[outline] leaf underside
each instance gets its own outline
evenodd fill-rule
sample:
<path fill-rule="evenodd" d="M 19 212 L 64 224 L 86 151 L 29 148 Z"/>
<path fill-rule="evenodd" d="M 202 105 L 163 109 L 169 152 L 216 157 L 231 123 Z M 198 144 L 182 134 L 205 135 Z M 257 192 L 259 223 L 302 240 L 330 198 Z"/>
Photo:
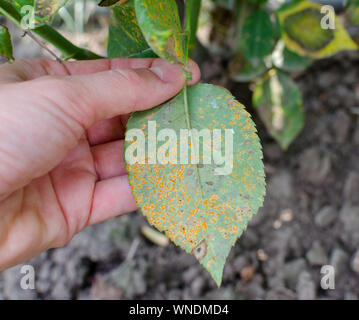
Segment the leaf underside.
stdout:
<path fill-rule="evenodd" d="M 163 232 L 176 244 L 188 253 L 192 253 L 210 273 L 217 284 L 220 285 L 225 262 L 231 248 L 247 226 L 248 222 L 262 204 L 265 191 L 265 184 L 261 146 L 252 120 L 241 104 L 234 100 L 233 96 L 223 88 L 207 84 L 198 84 L 188 88 L 188 98 L 189 112 L 187 116 L 183 105 L 183 93 L 156 108 L 132 114 L 126 129 L 142 129 L 147 138 L 149 134 L 149 121 L 156 121 L 158 131 L 168 128 L 173 129 L 180 138 L 181 129 L 190 129 L 188 125 L 188 116 L 193 129 L 220 129 L 224 138 L 224 128 L 233 132 L 233 170 L 227 175 L 217 175 L 215 170 L 225 165 L 203 164 L 203 154 L 199 154 L 200 164 L 176 164 L 172 161 L 168 164 L 148 164 L 150 153 L 146 152 L 146 164 L 127 164 L 130 185 L 138 206 L 151 225 Z M 130 150 L 134 141 L 127 131 L 125 147 L 126 153 Z M 166 147 L 166 142 L 157 144 L 158 156 Z M 208 146 L 205 139 L 199 139 L 198 150 L 203 150 L 203 146 Z M 179 160 L 181 155 L 180 141 L 178 141 L 176 155 Z M 220 147 L 223 156 L 225 152 L 224 140 Z M 146 139 L 146 150 L 149 148 L 149 139 Z M 188 144 L 186 149 L 191 150 Z"/>

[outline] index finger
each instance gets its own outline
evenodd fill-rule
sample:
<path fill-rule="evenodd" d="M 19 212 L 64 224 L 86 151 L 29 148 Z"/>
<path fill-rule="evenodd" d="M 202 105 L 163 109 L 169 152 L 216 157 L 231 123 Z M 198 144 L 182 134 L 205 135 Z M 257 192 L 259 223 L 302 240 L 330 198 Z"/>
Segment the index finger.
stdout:
<path fill-rule="evenodd" d="M 16 60 L 13 64 L 6 63 L 0 67 L 0 84 L 17 82 L 31 80 L 44 76 L 53 75 L 82 75 L 95 73 L 114 69 L 125 68 L 131 68 L 135 69 L 142 68 L 151 68 L 152 65 L 156 58 L 126 58 L 104 59 L 81 61 L 58 61 L 42 58 L 38 58 L 34 59 Z"/>

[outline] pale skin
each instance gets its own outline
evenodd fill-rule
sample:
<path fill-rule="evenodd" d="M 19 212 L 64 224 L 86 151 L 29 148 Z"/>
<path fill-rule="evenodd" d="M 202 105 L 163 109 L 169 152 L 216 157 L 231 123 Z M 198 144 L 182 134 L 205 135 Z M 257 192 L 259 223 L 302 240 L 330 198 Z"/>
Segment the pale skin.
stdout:
<path fill-rule="evenodd" d="M 28 260 L 48 249 L 63 246 L 69 242 L 74 235 L 86 227 L 135 210 L 136 204 L 131 193 L 123 157 L 124 130 L 130 112 L 152 108 L 176 95 L 184 87 L 185 79 L 179 66 L 171 65 L 159 59 L 107 59 L 91 61 L 61 63 L 44 59 L 18 60 L 17 62 L 0 66 L 0 271 Z M 188 66 L 193 75 L 190 85 L 198 82 L 201 75 L 198 66 L 191 61 Z"/>

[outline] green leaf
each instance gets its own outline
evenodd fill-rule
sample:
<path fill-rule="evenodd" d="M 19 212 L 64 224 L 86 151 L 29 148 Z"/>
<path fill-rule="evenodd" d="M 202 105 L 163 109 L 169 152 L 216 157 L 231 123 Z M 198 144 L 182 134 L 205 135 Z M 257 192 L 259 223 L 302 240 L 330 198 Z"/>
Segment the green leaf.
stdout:
<path fill-rule="evenodd" d="M 260 63 L 255 66 L 239 52 L 230 60 L 229 67 L 230 76 L 234 81 L 243 82 L 248 82 L 253 80 L 265 73 L 268 69 L 264 60 L 260 60 Z"/>
<path fill-rule="evenodd" d="M 11 62 L 14 60 L 13 53 L 12 43 L 10 34 L 8 30 L 5 26 L 0 25 L 0 62 L 4 57 L 6 62 L 7 61 Z"/>
<path fill-rule="evenodd" d="M 230 250 L 247 226 L 248 222 L 262 204 L 265 191 L 265 183 L 261 148 L 254 124 L 246 110 L 226 89 L 208 84 L 199 84 L 187 88 L 188 109 L 185 108 L 183 91 L 173 99 L 156 108 L 132 114 L 127 126 L 125 149 L 125 156 L 130 185 L 138 206 L 151 225 L 163 232 L 176 244 L 188 253 L 192 253 L 209 272 L 217 284 L 220 285 L 225 262 Z M 227 159 L 233 159 L 233 169 L 228 160 L 227 165 L 218 163 L 214 150 L 220 151 L 223 156 L 228 150 Z M 185 131 L 193 128 L 204 138 L 194 139 L 187 139 Z M 198 156 L 199 162 L 189 160 Z M 137 156 L 138 163 L 130 160 Z M 174 142 L 173 148 L 169 147 L 170 141 Z M 229 170 L 219 173 L 225 167 Z"/>
<path fill-rule="evenodd" d="M 181 26 L 177 5 L 175 0 L 135 0 L 135 7 L 137 19 L 140 27 L 147 42 L 156 54 L 161 57 L 172 63 L 185 63 L 184 46 L 184 42 L 185 38 Z"/>
<path fill-rule="evenodd" d="M 143 51 L 149 48 L 147 43 L 143 36 L 138 24 L 134 8 L 134 2 L 131 1 L 126 4 L 121 6 L 115 6 L 111 8 L 111 12 L 109 28 L 108 55 L 110 58 L 121 57 L 126 57 Z"/>
<path fill-rule="evenodd" d="M 303 0 L 296 0 L 282 6 L 277 13 L 278 18 L 282 31 L 282 37 L 285 44 L 290 50 L 300 55 L 307 56 L 314 58 L 321 58 L 330 56 L 341 50 L 356 50 L 358 47 L 350 37 L 338 18 L 334 14 L 335 29 L 324 29 L 322 26 L 324 16 L 321 12 L 321 5 Z"/>
<path fill-rule="evenodd" d="M 58 10 L 65 6 L 68 0 L 13 0 L 15 1 L 10 1 L 24 18 L 25 16 L 31 19 L 33 18 L 34 26 L 39 26 L 50 22 L 52 17 L 58 12 Z M 31 7 L 34 8 L 32 12 L 28 9 Z"/>
<path fill-rule="evenodd" d="M 250 59 L 252 66 L 258 66 L 265 56 L 269 55 L 272 51 L 275 43 L 276 34 L 275 27 L 271 20 L 269 14 L 265 10 L 259 9 L 247 17 L 242 28 L 241 35 L 240 46 L 240 50 L 249 61 Z"/>
<path fill-rule="evenodd" d="M 292 79 L 285 73 L 272 69 L 259 81 L 256 84 L 253 96 L 253 104 L 269 132 L 276 140 L 285 151 L 291 143 L 303 128 L 305 121 L 305 113 L 302 104 L 302 96 L 300 90 Z"/>
<path fill-rule="evenodd" d="M 284 71 L 291 72 L 299 72 L 304 70 L 312 64 L 313 60 L 309 57 L 301 56 L 290 50 L 286 47 L 283 41 L 278 41 L 275 49 L 272 55 L 272 60 L 275 67 Z"/>

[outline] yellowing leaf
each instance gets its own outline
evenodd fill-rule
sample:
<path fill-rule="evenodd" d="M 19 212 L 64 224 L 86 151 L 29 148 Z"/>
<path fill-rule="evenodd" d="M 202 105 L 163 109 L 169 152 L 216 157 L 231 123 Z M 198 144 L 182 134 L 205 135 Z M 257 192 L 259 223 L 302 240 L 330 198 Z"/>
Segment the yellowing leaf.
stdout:
<path fill-rule="evenodd" d="M 350 37 L 340 21 L 336 16 L 334 22 L 335 26 L 334 30 L 330 28 L 326 29 L 322 27 L 326 24 L 325 13 L 321 13 L 321 5 L 306 1 L 296 0 L 282 6 L 277 13 L 278 19 L 282 29 L 282 38 L 289 50 L 304 56 L 308 56 L 314 58 L 321 58 L 330 56 L 342 50 L 355 50 L 359 48 Z"/>

